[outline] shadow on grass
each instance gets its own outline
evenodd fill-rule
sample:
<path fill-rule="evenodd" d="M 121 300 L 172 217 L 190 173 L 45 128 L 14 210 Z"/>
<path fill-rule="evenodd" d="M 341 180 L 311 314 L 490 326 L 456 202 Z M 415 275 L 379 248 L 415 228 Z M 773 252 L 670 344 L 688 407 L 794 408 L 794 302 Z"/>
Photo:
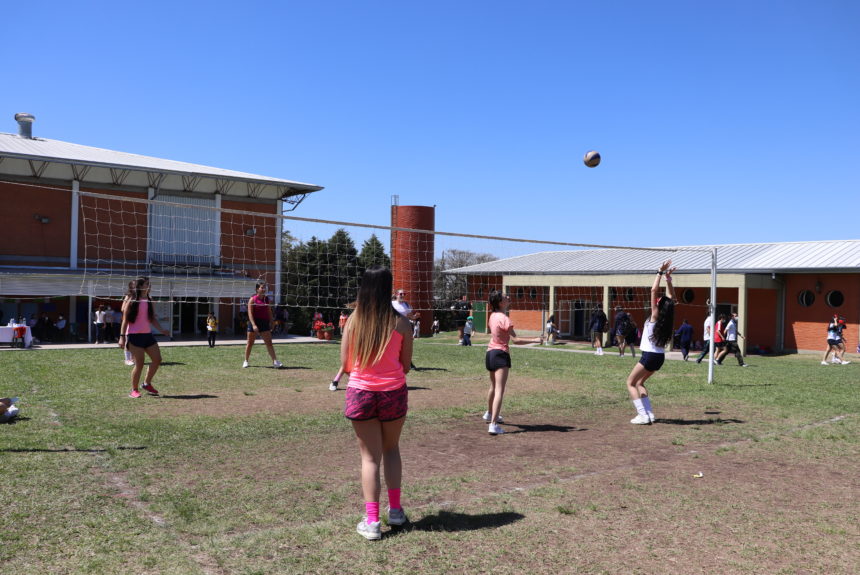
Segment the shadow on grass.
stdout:
<path fill-rule="evenodd" d="M 162 394 L 161 397 L 165 399 L 191 400 L 198 399 L 213 399 L 220 397 L 216 395 L 206 394 L 180 395 L 166 395 Z"/>
<path fill-rule="evenodd" d="M 547 424 L 537 424 L 533 425 L 523 424 L 507 424 L 503 423 L 502 425 L 508 427 L 515 427 L 519 430 L 511 431 L 505 430 L 505 435 L 532 432 L 562 432 L 560 433 L 575 431 L 587 431 L 587 428 L 578 428 L 571 426 L 566 426 Z"/>
<path fill-rule="evenodd" d="M 717 417 L 718 418 L 700 419 L 693 419 L 689 420 L 683 419 L 670 419 L 658 418 L 653 421 L 657 423 L 675 425 L 698 425 L 721 424 L 732 424 L 730 423 L 741 424 L 746 422 L 744 420 L 734 419 L 725 419 Z"/>
<path fill-rule="evenodd" d="M 104 453 L 109 451 L 108 449 L 102 448 L 79 449 L 75 448 L 7 448 L 3 449 L 0 449 L 0 452 L 21 453 Z M 113 448 L 111 450 L 143 450 L 148 448 L 145 446 L 122 446 Z"/>
<path fill-rule="evenodd" d="M 14 425 L 20 421 L 29 421 L 31 418 L 24 416 L 18 416 L 6 421 L 0 422 L 0 425 Z"/>
<path fill-rule="evenodd" d="M 758 384 L 752 383 L 742 384 L 738 384 L 718 383 L 722 387 L 738 388 L 749 387 L 766 387 L 778 385 L 773 383 L 766 383 Z"/>
<path fill-rule="evenodd" d="M 430 390 L 433 389 L 428 387 L 414 386 L 407 386 L 407 390 L 409 391 L 418 390 Z"/>
<path fill-rule="evenodd" d="M 391 534 L 413 531 L 434 531 L 447 532 L 470 531 L 502 527 L 525 518 L 523 514 L 512 512 L 489 513 L 479 514 L 468 514 L 445 511 L 441 511 L 433 515 L 426 516 L 420 520 L 400 527 L 392 526 Z"/>
<path fill-rule="evenodd" d="M 167 361 L 162 361 L 161 366 L 183 366 L 187 364 L 183 362 Z M 148 361 L 147 364 L 149 363 Z"/>
<path fill-rule="evenodd" d="M 431 371 L 445 371 L 445 372 L 449 371 L 449 370 L 445 368 L 427 367 L 416 367 L 415 366 L 414 371 L 420 372 Z"/>

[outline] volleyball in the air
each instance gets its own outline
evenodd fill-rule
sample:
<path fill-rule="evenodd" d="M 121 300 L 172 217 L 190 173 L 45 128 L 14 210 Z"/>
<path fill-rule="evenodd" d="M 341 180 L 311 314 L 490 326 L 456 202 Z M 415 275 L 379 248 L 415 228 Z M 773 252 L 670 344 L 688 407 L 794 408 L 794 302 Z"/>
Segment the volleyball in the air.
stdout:
<path fill-rule="evenodd" d="M 599 152 L 592 150 L 585 153 L 583 160 L 586 167 L 592 168 L 596 167 L 600 164 L 601 158 Z"/>

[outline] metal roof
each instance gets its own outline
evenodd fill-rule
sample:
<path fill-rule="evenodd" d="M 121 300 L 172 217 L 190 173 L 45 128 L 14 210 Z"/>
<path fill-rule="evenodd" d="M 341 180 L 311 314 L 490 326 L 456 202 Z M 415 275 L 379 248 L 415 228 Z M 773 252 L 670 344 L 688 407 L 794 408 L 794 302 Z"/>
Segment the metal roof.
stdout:
<path fill-rule="evenodd" d="M 220 193 L 226 196 L 259 198 L 273 200 L 286 198 L 321 190 L 322 186 L 201 165 L 158 158 L 40 138 L 27 138 L 12 134 L 0 133 L 0 174 L 47 181 L 52 180 L 69 181 L 75 179 L 86 185 L 104 184 L 145 188 L 152 187 L 162 190 L 208 193 Z"/>
<path fill-rule="evenodd" d="M 860 240 L 823 241 L 660 247 L 653 251 L 618 248 L 541 252 L 449 270 L 445 273 L 473 275 L 507 274 L 512 275 L 601 275 L 651 273 L 666 259 L 671 258 L 679 273 L 710 273 L 711 250 L 717 248 L 717 269 L 723 273 L 760 273 L 860 271 Z"/>

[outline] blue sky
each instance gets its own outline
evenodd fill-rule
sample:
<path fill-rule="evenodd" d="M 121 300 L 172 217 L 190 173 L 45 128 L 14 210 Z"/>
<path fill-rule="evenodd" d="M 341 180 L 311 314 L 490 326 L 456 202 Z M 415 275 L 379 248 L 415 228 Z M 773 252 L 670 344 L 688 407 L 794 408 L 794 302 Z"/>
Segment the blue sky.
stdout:
<path fill-rule="evenodd" d="M 155 2 L 31 2 L 6 6 L 4 88 L 0 94 L 0 131 L 15 132 L 14 112 L 36 114 L 36 136 L 315 183 L 327 188 L 307 198 L 295 215 L 387 225 L 392 194 L 399 194 L 401 204 L 437 205 L 437 230 L 576 242 L 643 246 L 855 238 L 860 202 L 860 1 L 799 1 L 469 1 Z M 604 163 L 594 170 L 584 167 L 580 158 L 589 149 L 600 150 Z"/>

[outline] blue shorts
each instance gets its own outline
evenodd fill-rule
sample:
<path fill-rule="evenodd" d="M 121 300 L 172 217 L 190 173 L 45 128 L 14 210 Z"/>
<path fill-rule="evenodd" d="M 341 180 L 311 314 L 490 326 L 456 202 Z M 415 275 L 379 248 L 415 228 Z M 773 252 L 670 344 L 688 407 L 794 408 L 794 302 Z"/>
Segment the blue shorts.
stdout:
<path fill-rule="evenodd" d="M 641 352 L 641 357 L 639 363 L 647 370 L 651 372 L 657 372 L 662 366 L 665 359 L 665 354 L 656 352 Z"/>
<path fill-rule="evenodd" d="M 259 333 L 263 333 L 271 330 L 270 321 L 267 319 L 254 319 L 257 326 Z M 248 320 L 247 328 L 247 332 L 250 333 L 254 331 L 253 325 Z"/>
<path fill-rule="evenodd" d="M 494 349 L 487 351 L 485 359 L 485 366 L 488 371 L 495 371 L 506 367 L 511 368 L 511 359 L 509 353 L 502 350 Z"/>
<path fill-rule="evenodd" d="M 145 349 L 157 344 L 157 342 L 151 333 L 135 333 L 133 334 L 128 334 L 126 339 L 127 345 L 138 347 Z"/>

